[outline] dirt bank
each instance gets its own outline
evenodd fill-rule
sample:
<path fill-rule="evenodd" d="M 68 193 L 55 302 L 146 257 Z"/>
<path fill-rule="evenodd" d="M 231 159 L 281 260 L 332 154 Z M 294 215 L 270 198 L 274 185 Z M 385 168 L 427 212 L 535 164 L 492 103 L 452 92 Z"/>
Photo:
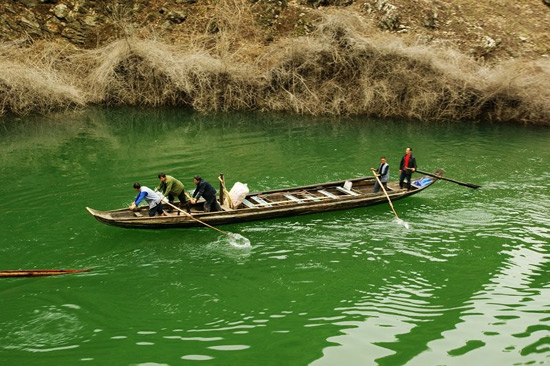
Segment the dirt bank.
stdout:
<path fill-rule="evenodd" d="M 513 1 L 361 1 L 254 1 L 230 0 L 222 2 L 185 0 L 100 2 L 90 1 L 21 0 L 10 2 L 0 12 L 0 112 L 21 114 L 94 104 L 119 105 L 186 105 L 204 111 L 236 110 L 284 111 L 308 114 L 369 115 L 437 120 L 485 119 L 550 125 L 550 38 L 550 9 L 543 1 L 517 4 Z"/>

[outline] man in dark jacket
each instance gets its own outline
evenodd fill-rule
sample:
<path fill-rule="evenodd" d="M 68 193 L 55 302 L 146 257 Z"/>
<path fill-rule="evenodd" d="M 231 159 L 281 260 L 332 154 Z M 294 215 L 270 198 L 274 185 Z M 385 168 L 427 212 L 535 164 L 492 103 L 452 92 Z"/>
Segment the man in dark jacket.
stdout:
<path fill-rule="evenodd" d="M 194 205 L 201 196 L 205 199 L 204 206 L 204 211 L 207 212 L 216 211 L 220 211 L 221 208 L 216 198 L 216 191 L 212 185 L 197 175 L 194 178 L 194 182 L 197 186 L 193 194 L 193 198 L 192 202 Z"/>
<path fill-rule="evenodd" d="M 411 178 L 412 174 L 416 169 L 417 167 L 415 158 L 412 154 L 412 148 L 407 146 L 405 154 L 401 160 L 400 165 L 400 177 L 399 182 L 401 190 L 406 179 L 407 190 L 411 190 Z"/>

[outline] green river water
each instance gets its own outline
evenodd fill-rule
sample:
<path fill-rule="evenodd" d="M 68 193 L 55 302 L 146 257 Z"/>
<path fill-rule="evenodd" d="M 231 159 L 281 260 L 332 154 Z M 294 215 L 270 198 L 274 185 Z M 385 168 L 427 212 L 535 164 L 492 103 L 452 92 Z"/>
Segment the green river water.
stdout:
<path fill-rule="evenodd" d="M 358 365 L 550 365 L 550 129 L 471 123 L 426 124 L 417 121 L 343 120 L 277 115 L 228 115 L 206 116 L 181 110 L 93 109 L 47 117 L 5 118 L 0 123 L 0 184 L 2 195 L 0 250 L 0 269 L 93 268 L 92 272 L 55 277 L 0 279 L 0 365 Z M 158 230 L 130 230 L 102 225 L 85 211 L 86 206 L 105 211 L 126 206 L 135 198 L 134 181 L 155 187 L 159 170 L 177 176 L 190 190 L 195 173 L 214 183 L 219 172 L 225 173 L 229 188 L 237 180 L 248 184 L 251 190 L 275 189 L 369 175 L 381 155 L 387 155 L 393 180 L 397 178 L 399 161 L 406 146 L 411 145 L 420 169 L 430 171 L 443 167 L 450 178 L 483 185 L 478 191 L 441 181 L 424 192 L 394 203 L 399 216 L 409 224 L 409 230 L 397 223 L 388 205 L 226 226 L 222 229 L 248 237 L 251 246 L 237 246 L 215 231 L 205 228 Z"/>

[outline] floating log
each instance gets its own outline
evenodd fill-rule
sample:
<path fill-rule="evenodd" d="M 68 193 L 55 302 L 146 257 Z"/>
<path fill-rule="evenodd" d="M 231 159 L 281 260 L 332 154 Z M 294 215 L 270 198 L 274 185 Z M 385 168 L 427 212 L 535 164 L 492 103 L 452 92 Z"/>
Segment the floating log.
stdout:
<path fill-rule="evenodd" d="M 64 269 L 32 270 L 0 270 L 0 277 L 35 277 L 48 276 L 68 274 L 83 272 L 87 272 L 93 270 L 90 268 L 86 269 Z"/>

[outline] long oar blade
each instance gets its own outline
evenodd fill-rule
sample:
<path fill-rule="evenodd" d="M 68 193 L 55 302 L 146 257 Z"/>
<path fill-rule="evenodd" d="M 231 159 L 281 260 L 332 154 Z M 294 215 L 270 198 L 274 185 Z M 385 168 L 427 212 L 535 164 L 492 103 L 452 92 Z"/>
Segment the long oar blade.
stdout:
<path fill-rule="evenodd" d="M 426 172 L 416 169 L 415 172 L 433 177 L 437 178 L 438 179 L 444 180 L 458 184 L 462 186 L 464 186 L 475 189 L 482 187 L 479 185 L 468 183 L 458 181 L 448 178 L 437 175 L 427 172 Z"/>
<path fill-rule="evenodd" d="M 482 187 L 479 185 L 477 185 L 469 183 L 455 181 L 449 180 L 450 181 L 458 184 L 462 186 L 464 186 L 475 189 Z"/>

